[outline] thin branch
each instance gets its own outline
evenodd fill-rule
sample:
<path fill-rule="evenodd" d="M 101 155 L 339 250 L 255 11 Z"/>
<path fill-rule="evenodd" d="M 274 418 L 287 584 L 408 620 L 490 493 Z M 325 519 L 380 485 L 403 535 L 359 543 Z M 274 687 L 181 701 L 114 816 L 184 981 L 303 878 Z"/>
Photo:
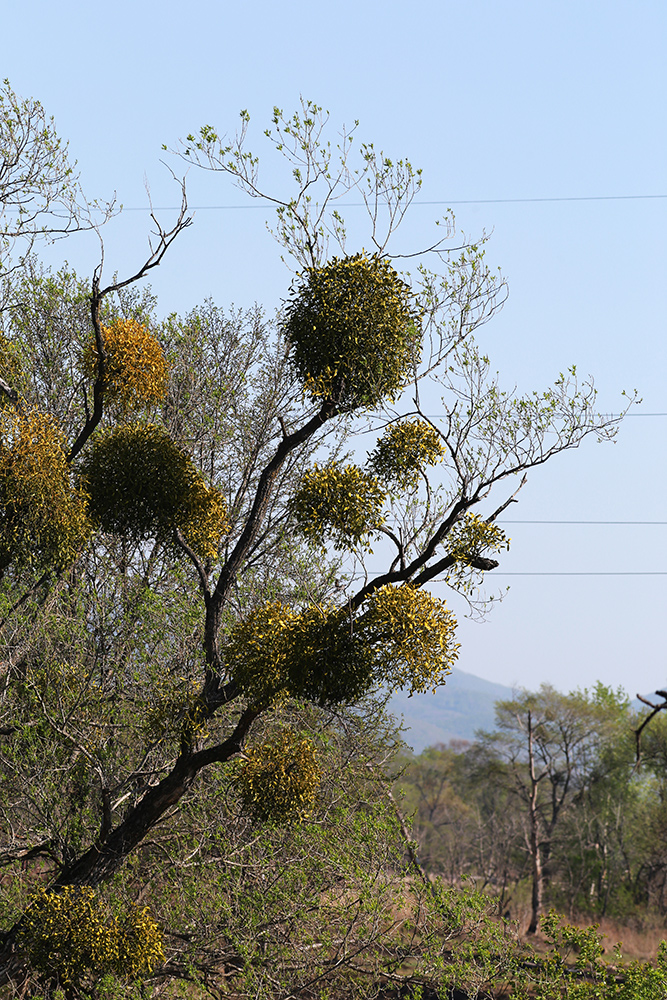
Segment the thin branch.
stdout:
<path fill-rule="evenodd" d="M 638 767 L 641 759 L 641 735 L 643 731 L 656 715 L 663 710 L 667 709 L 667 692 L 661 691 L 656 691 L 655 693 L 666 700 L 660 705 L 655 705 L 647 699 L 639 694 L 636 695 L 637 699 L 652 709 L 650 713 L 642 722 L 638 729 L 633 730 L 636 740 L 636 758 L 635 767 Z"/>

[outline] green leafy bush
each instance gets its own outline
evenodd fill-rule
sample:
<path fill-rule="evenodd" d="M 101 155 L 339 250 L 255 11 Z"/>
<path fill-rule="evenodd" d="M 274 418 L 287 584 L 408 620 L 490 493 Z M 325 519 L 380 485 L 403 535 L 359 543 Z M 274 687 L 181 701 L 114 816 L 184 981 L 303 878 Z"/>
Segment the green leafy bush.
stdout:
<path fill-rule="evenodd" d="M 162 349 L 157 340 L 144 325 L 133 319 L 117 319 L 108 326 L 102 326 L 102 335 L 106 357 L 104 387 L 107 399 L 124 410 L 145 406 L 161 401 L 166 394 L 168 368 Z M 93 336 L 84 348 L 83 357 L 83 367 L 87 376 L 92 379 L 98 378 L 99 362 L 96 340 Z"/>
<path fill-rule="evenodd" d="M 352 628 L 347 610 L 318 605 L 296 612 L 278 601 L 263 604 L 233 629 L 224 653 L 228 668 L 248 698 L 259 704 L 269 703 L 287 695 L 308 699 L 321 706 L 349 703 L 362 696 L 373 683 L 373 650 L 361 632 Z"/>
<path fill-rule="evenodd" d="M 4 568 L 12 561 L 39 569 L 64 567 L 72 561 L 90 533 L 84 494 L 72 484 L 64 450 L 62 434 L 53 418 L 37 411 L 21 412 L 6 410 L 0 415 L 0 567 Z"/>
<path fill-rule="evenodd" d="M 443 601 L 424 591 L 408 584 L 398 586 L 386 585 L 373 593 L 368 602 L 368 609 L 362 620 L 366 634 L 378 651 L 379 673 L 383 680 L 393 688 L 409 688 L 411 694 L 436 687 L 444 682 L 458 656 L 459 645 L 453 642 L 457 626 L 456 618 Z"/>
<path fill-rule="evenodd" d="M 300 738 L 292 729 L 287 729 L 262 744 L 248 749 L 239 772 L 238 785 L 245 807 L 255 820 L 282 823 L 302 820 L 310 813 L 315 802 L 321 779 L 321 772 L 315 748 L 309 738 Z"/>
<path fill-rule="evenodd" d="M 290 501 L 289 508 L 300 531 L 310 542 L 321 545 L 329 538 L 337 549 L 346 549 L 364 541 L 368 534 L 378 529 L 383 524 L 382 507 L 385 495 L 376 478 L 354 465 L 340 466 L 337 462 L 321 467 L 316 464 L 304 474 L 296 492 Z"/>
<path fill-rule="evenodd" d="M 390 425 L 380 439 L 375 449 L 369 457 L 369 466 L 372 472 L 387 483 L 394 483 L 403 489 L 416 487 L 420 473 L 426 465 L 434 465 L 444 457 L 445 450 L 439 435 L 428 422 L 418 419 L 400 421 Z"/>
<path fill-rule="evenodd" d="M 137 540 L 153 537 L 167 542 L 178 528 L 192 548 L 204 558 L 215 558 L 220 537 L 228 530 L 226 507 L 220 492 L 207 484 L 186 453 L 173 442 L 166 430 L 156 425 L 136 423 L 119 426 L 101 438 L 83 461 L 81 482 L 89 497 L 90 512 L 93 519 L 104 530 L 128 536 Z"/>
<path fill-rule="evenodd" d="M 298 280 L 286 309 L 285 328 L 290 346 L 292 362 L 311 398 L 330 400 L 342 408 L 373 407 L 386 398 L 393 399 L 400 391 L 412 366 L 417 362 L 420 348 L 421 316 L 411 290 L 386 260 L 359 254 L 342 258 L 334 258 L 326 265 L 306 270 Z"/>

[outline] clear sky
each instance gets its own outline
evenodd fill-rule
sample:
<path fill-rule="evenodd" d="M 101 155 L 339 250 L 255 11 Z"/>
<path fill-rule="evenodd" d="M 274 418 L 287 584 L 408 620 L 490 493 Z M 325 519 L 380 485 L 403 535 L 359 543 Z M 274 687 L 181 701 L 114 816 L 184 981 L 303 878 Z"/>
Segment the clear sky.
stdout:
<path fill-rule="evenodd" d="M 241 107 L 249 110 L 259 147 L 274 104 L 294 110 L 301 93 L 328 109 L 336 125 L 361 120 L 359 134 L 394 157 L 405 156 L 425 171 L 419 202 L 444 202 L 443 206 L 415 205 L 403 234 L 408 249 L 428 243 L 434 219 L 452 204 L 459 227 L 472 236 L 493 230 L 487 257 L 508 276 L 511 295 L 503 313 L 484 329 L 480 338 L 507 388 L 544 389 L 569 363 L 595 376 L 603 412 L 618 410 L 621 390 L 638 388 L 644 404 L 625 424 L 615 445 L 589 444 L 534 472 L 508 518 L 523 521 L 666 522 L 667 349 L 666 344 L 667 198 L 628 198 L 667 194 L 665 111 L 667 88 L 667 6 L 664 1 L 426 0 L 412 9 L 393 0 L 341 0 L 335 5 L 300 2 L 230 4 L 193 0 L 188 5 L 140 0 L 103 5 L 36 0 L 5 6 L 0 71 L 20 95 L 40 98 L 78 161 L 90 197 L 117 196 L 127 209 L 105 231 L 107 270 L 127 273 L 143 259 L 147 230 L 145 178 L 156 206 L 176 205 L 176 190 L 163 165 L 161 148 L 205 123 L 233 132 Z M 507 524 L 513 546 L 501 570 L 491 590 L 511 584 L 510 593 L 484 625 L 461 620 L 461 669 L 499 682 L 533 687 L 546 680 L 565 690 L 602 681 L 647 693 L 666 680 L 664 625 L 667 590 L 667 524 Z M 227 179 L 192 171 L 188 178 L 189 201 L 200 210 L 152 280 L 162 311 L 185 310 L 210 295 L 221 305 L 277 304 L 291 278 L 265 229 L 263 208 L 203 208 L 248 204 Z M 53 261 L 66 257 L 83 274 L 97 263 L 95 243 L 82 238 L 57 245 Z M 273 166 L 267 154 L 264 178 L 270 187 Z M 598 199 L 562 201 L 510 201 L 542 198 Z"/>

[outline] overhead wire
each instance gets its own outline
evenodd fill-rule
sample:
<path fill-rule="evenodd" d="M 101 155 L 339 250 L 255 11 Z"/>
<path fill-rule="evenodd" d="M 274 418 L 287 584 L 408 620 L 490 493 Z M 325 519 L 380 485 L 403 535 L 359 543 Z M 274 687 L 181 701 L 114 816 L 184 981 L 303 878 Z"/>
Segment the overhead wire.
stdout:
<path fill-rule="evenodd" d="M 667 200 L 667 194 L 650 194 L 571 196 L 550 196 L 509 198 L 412 201 L 413 206 L 439 206 L 448 205 L 560 203 L 645 200 Z M 667 575 L 667 571 L 564 571 L 500 571 L 493 575 L 512 576 L 662 576 Z M 667 521 L 576 520 L 498 520 L 504 524 L 560 524 L 599 525 L 646 525 L 653 526 L 666 525 Z M 190 211 L 240 210 L 266 207 L 271 204 L 261 198 L 244 204 L 188 206 Z M 180 206 L 122 206 L 122 210 L 127 212 L 144 211 L 169 211 L 178 210 Z M 624 415 L 631 417 L 667 417 L 667 412 L 640 413 L 635 412 Z M 337 203 L 337 207 L 364 207 L 366 202 Z"/>
<path fill-rule="evenodd" d="M 493 571 L 493 576 L 605 576 L 667 576 L 667 571 L 499 571 L 497 572 Z"/>
<path fill-rule="evenodd" d="M 491 204 L 521 204 L 610 201 L 667 200 L 667 194 L 655 194 L 606 195 L 588 196 L 548 196 L 511 198 L 469 199 L 413 201 L 412 206 L 422 206 L 426 207 L 460 205 Z M 232 204 L 189 206 L 190 211 L 240 210 L 264 207 L 270 207 L 272 203 L 261 198 L 244 204 Z M 122 206 L 124 211 L 167 211 L 180 210 L 180 206 Z M 367 203 L 362 202 L 337 202 L 336 206 L 341 208 L 364 207 Z"/>

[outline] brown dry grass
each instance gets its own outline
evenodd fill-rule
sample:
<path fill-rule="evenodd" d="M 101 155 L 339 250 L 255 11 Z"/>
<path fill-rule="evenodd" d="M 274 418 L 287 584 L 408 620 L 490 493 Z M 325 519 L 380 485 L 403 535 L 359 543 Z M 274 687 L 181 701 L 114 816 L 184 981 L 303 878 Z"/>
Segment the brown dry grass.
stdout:
<path fill-rule="evenodd" d="M 577 927 L 584 929 L 594 924 L 598 924 L 603 946 L 605 960 L 613 962 L 614 947 L 620 943 L 622 948 L 622 954 L 625 962 L 636 960 L 653 961 L 656 957 L 660 943 L 667 940 L 667 920 L 657 915 L 648 915 L 640 919 L 624 922 L 606 918 L 595 920 L 579 917 L 567 921 Z M 520 938 L 531 946 L 540 954 L 545 954 L 551 947 L 539 930 L 535 935 L 529 936 L 520 932 Z M 528 913 L 525 919 L 520 919 L 519 928 L 525 928 L 528 922 Z"/>

